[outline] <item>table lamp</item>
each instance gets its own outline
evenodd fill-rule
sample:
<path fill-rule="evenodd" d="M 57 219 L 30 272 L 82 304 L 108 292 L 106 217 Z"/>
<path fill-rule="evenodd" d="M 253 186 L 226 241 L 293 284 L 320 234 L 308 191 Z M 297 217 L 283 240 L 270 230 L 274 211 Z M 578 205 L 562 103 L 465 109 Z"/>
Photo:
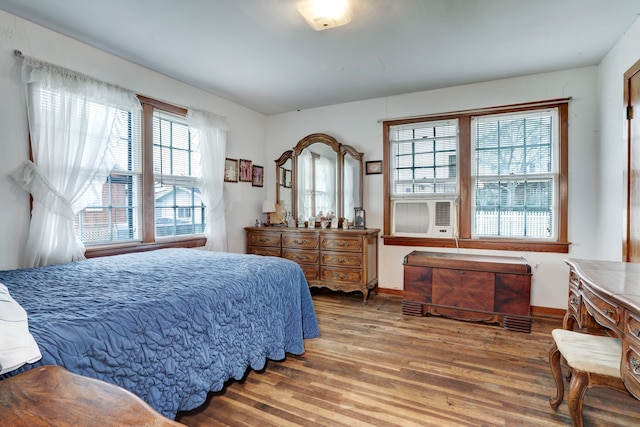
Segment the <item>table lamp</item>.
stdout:
<path fill-rule="evenodd" d="M 274 201 L 272 200 L 265 200 L 263 203 L 262 208 L 262 212 L 266 214 L 267 214 L 267 219 L 264 225 L 266 226 L 270 226 L 271 224 L 270 218 L 270 214 L 276 212 L 276 206 Z"/>

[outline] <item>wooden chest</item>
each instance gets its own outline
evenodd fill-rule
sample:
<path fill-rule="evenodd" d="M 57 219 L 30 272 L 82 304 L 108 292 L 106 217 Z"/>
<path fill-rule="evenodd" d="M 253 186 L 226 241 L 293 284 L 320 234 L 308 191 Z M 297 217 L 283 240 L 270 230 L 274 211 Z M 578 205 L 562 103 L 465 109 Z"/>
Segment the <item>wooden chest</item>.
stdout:
<path fill-rule="evenodd" d="M 523 258 L 457 254 L 420 251 L 413 251 L 404 258 L 404 287 L 402 307 L 403 314 L 416 316 L 437 315 L 461 320 L 491 323 L 497 323 L 507 329 L 529 333 L 531 328 L 530 299 L 531 268 Z"/>

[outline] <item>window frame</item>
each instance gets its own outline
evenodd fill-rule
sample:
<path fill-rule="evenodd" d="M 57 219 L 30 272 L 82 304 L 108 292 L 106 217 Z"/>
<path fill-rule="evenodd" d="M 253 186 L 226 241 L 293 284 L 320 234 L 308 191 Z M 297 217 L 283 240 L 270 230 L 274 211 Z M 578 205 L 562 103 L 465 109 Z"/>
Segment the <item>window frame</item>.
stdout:
<path fill-rule="evenodd" d="M 498 250 L 540 252 L 568 253 L 570 243 L 568 239 L 568 104 L 571 98 L 564 98 L 543 101 L 492 107 L 481 109 L 467 110 L 383 121 L 383 180 L 384 219 L 382 239 L 385 245 Z M 558 183 L 557 236 L 555 240 L 539 240 L 528 238 L 493 238 L 472 236 L 473 194 L 471 170 L 473 157 L 471 136 L 471 118 L 476 116 L 523 112 L 557 107 L 558 115 Z M 391 126 L 403 125 L 425 121 L 448 120 L 457 119 L 459 128 L 458 165 L 459 192 L 458 199 L 458 238 L 437 238 L 396 236 L 391 234 L 392 227 L 391 216 L 393 199 L 391 193 L 391 145 L 389 134 Z"/>
<path fill-rule="evenodd" d="M 127 253 L 139 252 L 164 248 L 180 248 L 201 247 L 206 244 L 206 237 L 202 234 L 196 234 L 155 238 L 155 209 L 153 155 L 153 114 L 156 109 L 180 116 L 186 117 L 188 110 L 184 108 L 143 96 L 137 95 L 142 107 L 140 136 L 141 134 L 142 191 L 141 204 L 140 208 L 142 212 L 141 225 L 141 241 L 117 243 L 112 243 L 86 247 L 85 256 L 89 258 Z"/>

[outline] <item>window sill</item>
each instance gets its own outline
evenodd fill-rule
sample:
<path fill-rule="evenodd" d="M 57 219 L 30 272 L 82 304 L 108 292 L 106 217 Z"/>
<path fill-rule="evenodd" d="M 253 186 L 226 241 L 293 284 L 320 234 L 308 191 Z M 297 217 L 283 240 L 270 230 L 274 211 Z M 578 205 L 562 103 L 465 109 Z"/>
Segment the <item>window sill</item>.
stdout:
<path fill-rule="evenodd" d="M 568 253 L 570 242 L 531 241 L 506 239 L 457 239 L 429 238 L 401 237 L 389 235 L 382 235 L 384 245 L 407 246 L 474 249 L 516 251 L 537 252 Z"/>
<path fill-rule="evenodd" d="M 184 248 L 201 247 L 206 244 L 206 238 L 203 236 L 196 236 L 188 238 L 176 239 L 158 241 L 151 243 L 142 243 L 101 246 L 90 247 L 85 250 L 85 258 L 91 258 L 116 255 L 120 254 L 140 252 L 166 248 Z"/>

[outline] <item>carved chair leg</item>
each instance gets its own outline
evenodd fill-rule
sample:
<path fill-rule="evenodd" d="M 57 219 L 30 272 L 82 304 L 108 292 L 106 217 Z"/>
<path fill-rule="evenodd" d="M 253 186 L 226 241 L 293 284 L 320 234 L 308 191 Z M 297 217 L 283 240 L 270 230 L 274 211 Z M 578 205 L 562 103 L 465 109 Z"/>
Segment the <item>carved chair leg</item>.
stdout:
<path fill-rule="evenodd" d="M 583 401 L 590 382 L 588 373 L 578 370 L 573 370 L 567 397 L 567 403 L 569 408 L 569 412 L 573 422 L 573 427 L 583 427 L 583 416 L 582 412 L 583 406 Z"/>
<path fill-rule="evenodd" d="M 564 396 L 564 386 L 560 362 L 561 354 L 556 345 L 554 343 L 549 352 L 549 362 L 552 374 L 556 383 L 557 390 L 555 398 L 550 398 L 549 401 L 551 407 L 555 412 L 562 401 Z"/>

